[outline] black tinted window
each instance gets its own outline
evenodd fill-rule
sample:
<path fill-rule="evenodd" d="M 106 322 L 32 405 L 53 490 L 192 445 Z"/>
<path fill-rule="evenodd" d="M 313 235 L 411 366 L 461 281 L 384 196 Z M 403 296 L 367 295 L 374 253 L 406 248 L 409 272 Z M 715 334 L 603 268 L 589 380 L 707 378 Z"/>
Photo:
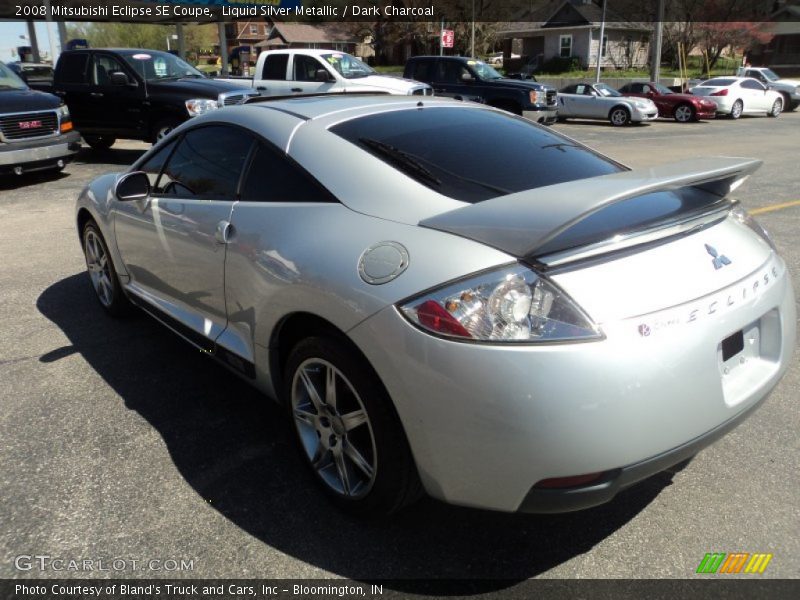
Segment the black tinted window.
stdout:
<path fill-rule="evenodd" d="M 145 172 L 148 176 L 151 187 L 154 191 L 157 190 L 156 184 L 164 164 L 170 155 L 176 143 L 173 141 L 160 148 L 143 163 L 137 170 Z"/>
<path fill-rule="evenodd" d="M 354 119 L 333 127 L 332 131 L 376 156 L 411 177 L 447 196 L 470 203 L 529 189 L 621 171 L 622 167 L 567 138 L 522 119 L 491 111 L 458 107 L 443 107 L 396 111 Z"/>
<path fill-rule="evenodd" d="M 758 90 L 762 91 L 766 88 L 762 84 L 754 80 L 746 80 L 741 83 L 741 87 L 748 89 Z"/>
<path fill-rule="evenodd" d="M 273 149 L 260 144 L 250 165 L 241 190 L 241 201 L 277 202 L 336 202 L 335 198 L 312 177 L 295 163 L 284 155 Z"/>
<path fill-rule="evenodd" d="M 432 81 L 432 67 L 434 63 L 428 60 L 421 60 L 414 63 L 413 71 L 410 75 L 412 79 L 424 82 L 428 82 Z"/>
<path fill-rule="evenodd" d="M 262 79 L 269 80 L 286 80 L 286 74 L 289 55 L 287 54 L 278 54 L 276 55 L 267 55 L 262 72 Z"/>
<path fill-rule="evenodd" d="M 80 54 L 62 54 L 58 62 L 59 80 L 63 83 L 86 83 L 86 67 L 88 60 L 88 54 L 82 53 Z"/>
<path fill-rule="evenodd" d="M 188 131 L 179 142 L 159 180 L 158 187 L 160 193 L 185 198 L 234 199 L 242 169 L 254 139 L 240 130 L 224 126 L 209 126 Z"/>

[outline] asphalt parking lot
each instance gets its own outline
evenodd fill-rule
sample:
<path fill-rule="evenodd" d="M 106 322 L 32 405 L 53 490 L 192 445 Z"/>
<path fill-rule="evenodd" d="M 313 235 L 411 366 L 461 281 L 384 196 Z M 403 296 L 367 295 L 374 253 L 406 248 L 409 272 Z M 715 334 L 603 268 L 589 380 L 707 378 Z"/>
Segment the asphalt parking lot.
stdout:
<path fill-rule="evenodd" d="M 387 522 L 361 522 L 338 512 L 324 501 L 294 449 L 282 410 L 147 317 L 116 321 L 106 317 L 93 297 L 74 226 L 73 205 L 78 191 L 94 176 L 129 165 L 148 147 L 142 143 L 120 142 L 105 156 L 83 151 L 64 173 L 0 180 L 0 253 L 0 322 L 0 487 L 0 577 L 93 576 L 231 578 L 235 577 L 460 578 L 490 578 L 500 590 L 528 578 L 690 578 L 707 552 L 767 552 L 775 555 L 762 577 L 789 578 L 800 574 L 800 409 L 800 356 L 764 406 L 732 433 L 702 453 L 681 472 L 661 474 L 619 495 L 613 503 L 584 512 L 552 516 L 505 515 L 453 507 L 426 499 Z M 772 234 L 796 282 L 800 282 L 800 152 L 800 111 L 773 118 L 747 118 L 683 125 L 667 121 L 625 128 L 567 121 L 554 127 L 635 168 L 707 155 L 760 157 L 765 165 L 735 193 Z M 21 570 L 15 556 L 44 555 L 71 560 L 125 559 L 128 565 L 120 572 Z M 192 570 L 166 571 L 165 560 L 192 561 Z M 135 569 L 130 561 L 161 560 L 159 570 Z M 393 585 L 413 591 L 412 581 Z"/>

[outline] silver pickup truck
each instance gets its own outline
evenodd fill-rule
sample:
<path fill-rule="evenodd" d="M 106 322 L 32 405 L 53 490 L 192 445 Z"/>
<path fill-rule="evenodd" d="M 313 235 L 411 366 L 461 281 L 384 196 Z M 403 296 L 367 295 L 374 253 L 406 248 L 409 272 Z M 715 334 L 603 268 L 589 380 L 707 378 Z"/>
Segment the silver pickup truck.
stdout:
<path fill-rule="evenodd" d="M 245 86 L 252 86 L 263 96 L 284 96 L 322 93 L 379 92 L 397 95 L 416 95 L 429 96 L 434 95 L 431 86 L 420 82 L 396 77 L 380 75 L 373 69 L 357 58 L 346 53 L 332 50 L 316 49 L 268 50 L 260 54 L 256 65 L 254 78 L 227 78 L 222 80 Z"/>
<path fill-rule="evenodd" d="M 784 102 L 784 110 L 789 111 L 795 110 L 800 104 L 800 81 L 796 80 L 782 78 L 770 69 L 763 67 L 740 67 L 737 71 L 737 76 L 757 79 L 769 88 L 778 92 L 783 96 Z"/>

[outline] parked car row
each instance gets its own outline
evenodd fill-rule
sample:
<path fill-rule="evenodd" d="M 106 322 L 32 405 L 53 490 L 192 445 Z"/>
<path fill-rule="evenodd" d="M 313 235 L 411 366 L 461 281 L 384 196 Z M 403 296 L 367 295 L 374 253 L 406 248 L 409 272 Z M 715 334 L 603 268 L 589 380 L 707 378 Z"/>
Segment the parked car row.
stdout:
<path fill-rule="evenodd" d="M 264 51 L 258 56 L 254 78 L 210 78 L 171 53 L 137 49 L 83 49 L 63 52 L 53 72 L 48 66 L 19 63 L 3 68 L 4 90 L 24 90 L 31 102 L 10 102 L 11 95 L 0 96 L 0 129 L 0 168 L 18 173 L 48 168 L 62 168 L 79 144 L 61 137 L 70 131 L 56 130 L 56 125 L 70 127 L 72 139 L 78 130 L 87 144 L 98 151 L 110 148 L 118 138 L 155 142 L 192 117 L 261 96 L 280 97 L 298 95 L 340 93 L 379 93 L 428 97 L 435 95 L 494 106 L 544 125 L 573 118 L 608 120 L 614 127 L 668 117 L 683 123 L 724 114 L 736 119 L 745 114 L 765 114 L 775 118 L 784 110 L 792 110 L 800 104 L 800 83 L 779 78 L 768 69 L 751 68 L 741 72 L 753 77 L 721 77 L 702 82 L 687 94 L 676 93 L 656 82 L 631 83 L 617 90 L 604 83 L 577 83 L 559 91 L 531 77 L 523 80 L 504 77 L 489 64 L 478 59 L 450 56 L 415 56 L 406 61 L 404 78 L 382 75 L 352 55 L 332 50 L 296 49 Z M 44 105 L 58 113 L 55 121 L 41 112 Z M 60 150 L 41 150 L 52 145 Z M 50 90 L 58 99 L 41 91 Z"/>

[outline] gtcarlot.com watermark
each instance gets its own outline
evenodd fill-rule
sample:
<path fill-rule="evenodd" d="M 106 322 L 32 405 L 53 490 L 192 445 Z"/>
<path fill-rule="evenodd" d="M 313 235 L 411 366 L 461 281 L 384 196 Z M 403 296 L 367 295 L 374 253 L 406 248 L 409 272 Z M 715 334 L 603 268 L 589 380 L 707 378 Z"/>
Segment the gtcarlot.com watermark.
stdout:
<path fill-rule="evenodd" d="M 145 559 L 114 557 L 80 558 L 69 558 L 38 554 L 34 555 L 25 554 L 16 556 L 13 561 L 15 569 L 19 571 L 51 572 L 132 572 L 136 571 L 169 572 L 194 571 L 194 559 L 174 558 L 153 558 Z"/>

